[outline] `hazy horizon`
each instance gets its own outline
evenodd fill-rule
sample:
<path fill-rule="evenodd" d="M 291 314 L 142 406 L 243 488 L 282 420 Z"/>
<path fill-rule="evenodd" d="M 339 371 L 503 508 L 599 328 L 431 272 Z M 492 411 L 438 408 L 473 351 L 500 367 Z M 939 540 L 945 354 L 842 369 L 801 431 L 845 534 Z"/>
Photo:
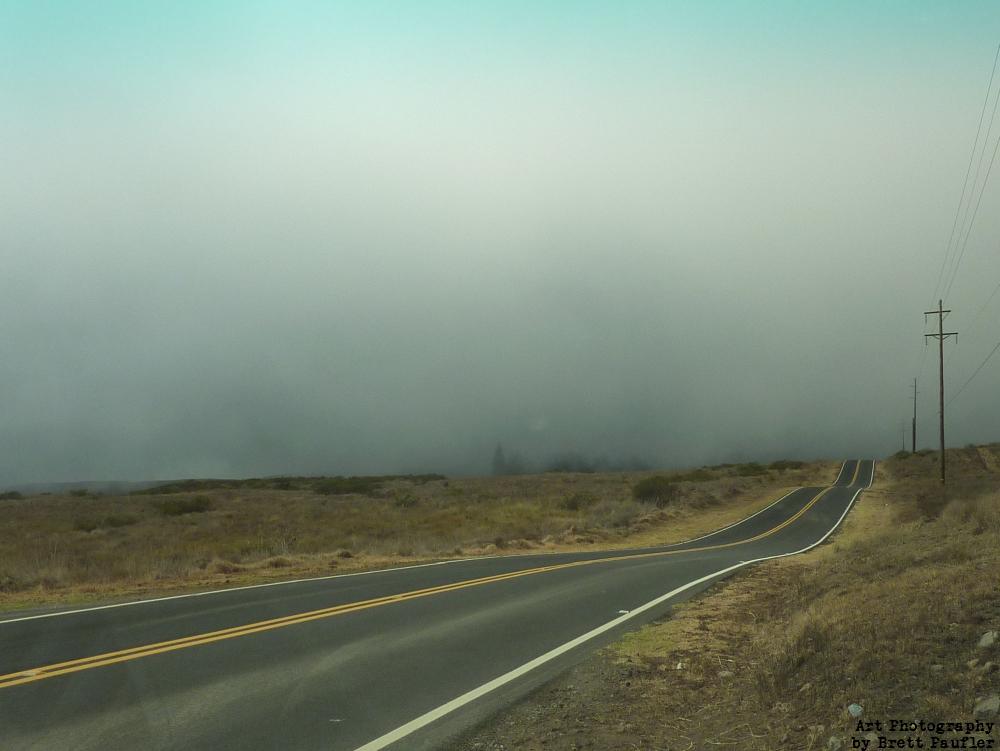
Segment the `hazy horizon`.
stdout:
<path fill-rule="evenodd" d="M 496 443 L 537 464 L 570 452 L 667 468 L 747 460 L 880 457 L 902 447 L 901 421 L 909 428 L 908 383 L 920 373 L 920 446 L 937 445 L 937 351 L 923 351 L 924 322 L 954 219 L 1000 33 L 1000 6 L 994 3 L 731 4 L 718 9 L 702 4 L 385 3 L 48 4 L 13 2 L 0 5 L 0 348 L 0 487 L 33 482 L 401 472 L 487 473 Z M 999 338 L 1000 188 L 991 176 L 949 297 L 948 394 L 965 382 Z M 998 440 L 1000 359 L 993 359 L 948 408 L 948 445 Z"/>

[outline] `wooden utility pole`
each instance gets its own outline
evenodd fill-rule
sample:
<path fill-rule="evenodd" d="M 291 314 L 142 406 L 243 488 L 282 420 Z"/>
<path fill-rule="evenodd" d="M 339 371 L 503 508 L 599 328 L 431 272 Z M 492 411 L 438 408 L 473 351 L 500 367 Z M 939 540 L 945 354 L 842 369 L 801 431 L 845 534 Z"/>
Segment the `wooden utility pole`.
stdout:
<path fill-rule="evenodd" d="M 915 454 L 916 450 L 916 434 L 917 398 L 917 378 L 913 378 L 913 406 L 912 429 L 912 444 L 911 453 Z"/>
<path fill-rule="evenodd" d="M 928 338 L 936 338 L 939 342 L 939 391 L 940 443 L 940 468 L 941 482 L 944 483 L 946 475 L 945 448 L 944 407 L 944 378 L 943 345 L 946 338 L 953 336 L 958 337 L 958 332 L 943 332 L 943 322 L 945 315 L 952 311 L 943 309 L 943 301 L 939 299 L 939 309 L 925 312 L 925 324 L 927 315 L 937 315 L 939 320 L 939 329 L 938 333 L 925 334 L 925 343 Z"/>

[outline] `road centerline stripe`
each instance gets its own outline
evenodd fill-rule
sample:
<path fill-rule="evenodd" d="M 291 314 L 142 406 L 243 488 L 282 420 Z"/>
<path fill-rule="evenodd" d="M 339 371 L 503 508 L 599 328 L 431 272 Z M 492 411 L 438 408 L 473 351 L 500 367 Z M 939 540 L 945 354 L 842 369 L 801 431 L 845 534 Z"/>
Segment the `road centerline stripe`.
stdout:
<path fill-rule="evenodd" d="M 856 460 L 856 466 L 855 471 L 849 486 L 853 486 L 858 478 L 861 466 L 861 460 Z"/>
<path fill-rule="evenodd" d="M 748 544 L 773 535 L 784 529 L 801 517 L 836 486 L 828 486 L 820 491 L 795 514 L 772 528 L 747 539 L 692 548 L 657 551 L 574 561 L 525 569 L 374 598 L 237 626 L 124 649 L 23 670 L 0 676 L 0 689 L 11 687 L 67 674 L 238 637 L 395 603 L 505 580 L 554 571 L 613 562 L 710 551 Z"/>
<path fill-rule="evenodd" d="M 808 551 L 824 542 L 839 526 L 864 488 L 859 488 L 854 493 L 839 517 L 819 540 L 798 550 L 742 561 L 682 585 L 535 658 L 417 717 L 401 726 L 358 747 L 355 751 L 378 751 L 392 745 L 447 715 L 536 669 L 604 633 L 696 586 L 713 580 L 744 567 L 759 562 L 797 555 Z M 874 476 L 874 462 L 871 470 Z"/>

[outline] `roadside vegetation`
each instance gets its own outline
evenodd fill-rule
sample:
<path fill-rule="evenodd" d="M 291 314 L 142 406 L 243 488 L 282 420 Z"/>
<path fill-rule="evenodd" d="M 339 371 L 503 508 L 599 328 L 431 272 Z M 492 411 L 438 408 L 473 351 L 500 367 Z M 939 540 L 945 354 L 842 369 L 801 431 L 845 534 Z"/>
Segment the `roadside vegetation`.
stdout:
<path fill-rule="evenodd" d="M 853 748 L 853 738 L 865 739 L 846 709 L 858 703 L 866 720 L 910 719 L 942 722 L 974 720 L 996 721 L 987 707 L 1000 688 L 1000 647 L 980 645 L 1000 624 L 1000 444 L 948 451 L 949 483 L 943 490 L 938 479 L 938 456 L 935 452 L 901 453 L 880 464 L 872 490 L 866 491 L 831 541 L 804 555 L 761 563 L 716 586 L 705 595 L 675 607 L 671 617 L 634 632 L 538 691 L 533 697 L 483 727 L 461 749 L 519 748 L 528 751 L 579 749 L 748 749 L 752 751 Z M 886 733 L 889 739 L 902 739 L 907 733 Z M 998 738 L 996 729 L 982 740 Z"/>
<path fill-rule="evenodd" d="M 23 497 L 17 492 L 0 496 L 0 609 L 320 575 L 425 560 L 475 555 L 636 545 L 683 540 L 738 520 L 795 485 L 831 483 L 838 467 L 831 462 L 783 462 L 772 465 L 724 465 L 679 472 L 547 473 L 506 477 L 448 478 L 438 475 L 362 477 L 289 477 L 243 480 L 182 480 L 128 495 L 103 495 L 85 492 Z"/>

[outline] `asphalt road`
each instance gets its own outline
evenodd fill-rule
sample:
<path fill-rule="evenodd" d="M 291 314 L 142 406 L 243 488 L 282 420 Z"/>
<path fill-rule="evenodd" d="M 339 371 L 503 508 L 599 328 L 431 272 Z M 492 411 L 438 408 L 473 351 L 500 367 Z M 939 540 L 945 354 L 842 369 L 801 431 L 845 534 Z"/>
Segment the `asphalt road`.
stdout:
<path fill-rule="evenodd" d="M 690 596 L 737 569 L 760 559 L 799 552 L 824 540 L 844 517 L 860 491 L 872 482 L 873 461 L 846 461 L 834 486 L 801 488 L 740 523 L 695 540 L 671 546 L 623 551 L 491 557 L 19 618 L 0 616 L 0 749 L 263 749 L 298 750 L 447 749 L 455 736 L 629 628 L 663 615 L 673 602 Z"/>

